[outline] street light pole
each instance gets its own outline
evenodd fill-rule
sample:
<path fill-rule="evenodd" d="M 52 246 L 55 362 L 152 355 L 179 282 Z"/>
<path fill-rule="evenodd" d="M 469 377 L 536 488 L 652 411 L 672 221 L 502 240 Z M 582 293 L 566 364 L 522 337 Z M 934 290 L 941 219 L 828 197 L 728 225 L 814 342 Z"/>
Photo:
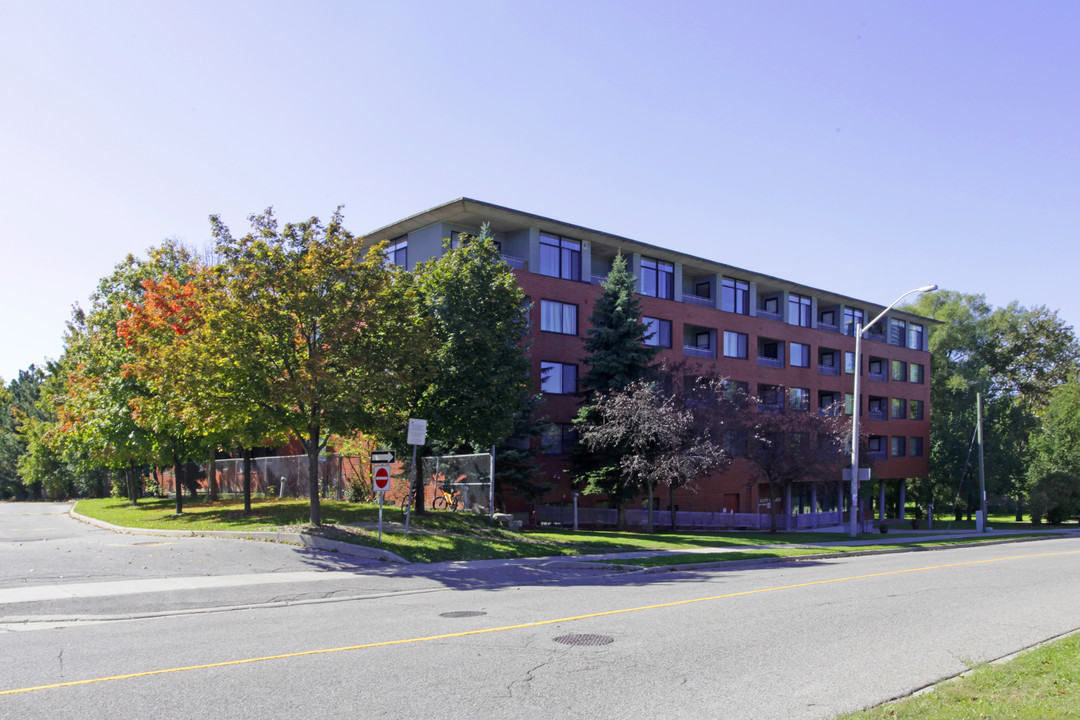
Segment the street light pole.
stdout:
<path fill-rule="evenodd" d="M 860 397 L 861 379 L 861 343 L 863 334 L 880 321 L 883 317 L 906 297 L 912 294 L 937 290 L 938 286 L 934 284 L 929 284 L 905 293 L 898 298 L 864 327 L 860 323 L 856 323 L 855 330 L 855 341 L 853 401 L 852 447 L 851 452 L 851 505 L 849 514 L 850 524 L 849 533 L 851 538 L 856 538 L 858 533 L 858 498 L 860 449 L 859 445 L 861 405 Z"/>

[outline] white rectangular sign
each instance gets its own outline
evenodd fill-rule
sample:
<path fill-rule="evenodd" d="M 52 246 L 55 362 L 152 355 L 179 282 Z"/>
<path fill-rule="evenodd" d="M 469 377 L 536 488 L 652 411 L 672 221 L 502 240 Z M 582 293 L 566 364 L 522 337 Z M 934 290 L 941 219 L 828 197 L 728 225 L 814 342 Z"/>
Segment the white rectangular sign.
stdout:
<path fill-rule="evenodd" d="M 409 418 L 408 425 L 407 444 L 414 445 L 424 445 L 426 441 L 426 434 L 427 420 L 421 419 Z"/>

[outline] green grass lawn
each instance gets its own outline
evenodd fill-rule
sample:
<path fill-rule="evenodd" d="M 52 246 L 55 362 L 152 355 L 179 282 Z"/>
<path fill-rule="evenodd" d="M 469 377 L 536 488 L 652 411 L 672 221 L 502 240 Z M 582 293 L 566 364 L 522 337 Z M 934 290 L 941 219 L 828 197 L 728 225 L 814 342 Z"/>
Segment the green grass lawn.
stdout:
<path fill-rule="evenodd" d="M 1080 717 L 1080 634 L 1075 634 L 1020 655 L 1006 663 L 979 666 L 956 680 L 941 684 L 931 692 L 889 703 L 865 711 L 844 715 L 835 720 L 961 720 L 987 718 L 1016 718 L 1020 720 L 1051 720 Z"/>
<path fill-rule="evenodd" d="M 244 515 L 242 501 L 232 499 L 211 503 L 204 500 L 186 501 L 183 514 L 175 515 L 173 499 L 143 499 L 136 507 L 121 499 L 80 500 L 75 508 L 82 514 L 125 527 L 180 530 L 283 531 L 302 532 L 387 550 L 414 562 L 577 555 L 646 550 L 685 550 L 699 548 L 731 548 L 839 541 L 849 539 L 845 533 L 709 533 L 705 532 L 655 533 L 547 529 L 527 532 L 511 532 L 484 517 L 461 512 L 430 511 L 421 516 L 413 513 L 409 537 L 402 532 L 403 513 L 396 507 L 384 506 L 384 531 L 381 543 L 377 534 L 378 505 L 321 501 L 322 527 L 308 526 L 309 504 L 305 499 L 252 498 L 252 513 Z M 772 551 L 745 551 L 751 554 L 738 557 L 729 552 L 715 554 L 718 560 L 805 554 L 822 551 L 779 547 Z M 649 565 L 706 562 L 700 554 L 649 560 Z M 885 540 L 877 533 L 861 535 L 860 539 Z M 875 546 L 899 547 L 895 541 Z"/>

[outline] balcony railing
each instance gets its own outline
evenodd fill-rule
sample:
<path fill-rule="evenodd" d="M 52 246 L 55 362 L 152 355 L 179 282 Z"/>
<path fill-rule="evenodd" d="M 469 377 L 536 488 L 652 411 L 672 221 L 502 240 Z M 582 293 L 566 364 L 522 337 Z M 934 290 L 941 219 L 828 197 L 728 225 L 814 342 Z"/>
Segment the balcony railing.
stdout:
<path fill-rule="evenodd" d="M 716 356 L 715 351 L 709 348 L 700 347 L 696 346 L 684 345 L 684 354 L 690 356 L 704 358 L 715 359 Z"/>
<path fill-rule="evenodd" d="M 886 373 L 882 372 L 879 373 L 875 372 L 869 372 L 867 377 L 871 380 L 884 382 L 888 380 Z"/>
<path fill-rule="evenodd" d="M 502 256 L 503 261 L 513 269 L 524 270 L 526 267 L 526 262 L 524 259 L 504 254 Z"/>
<path fill-rule="evenodd" d="M 831 332 L 839 332 L 839 329 L 837 325 L 828 323 L 821 322 L 819 321 L 816 326 L 817 329 L 823 330 Z"/>
<path fill-rule="evenodd" d="M 592 274 L 590 277 L 590 283 L 594 285 L 602 285 L 606 278 L 606 275 L 602 275 Z"/>
<path fill-rule="evenodd" d="M 713 301 L 712 299 L 686 293 L 682 293 L 682 298 L 683 302 L 709 307 L 713 307 Z"/>
<path fill-rule="evenodd" d="M 757 317 L 779 321 L 782 319 L 780 313 L 774 313 L 765 311 L 760 309 L 756 311 L 755 316 Z"/>
<path fill-rule="evenodd" d="M 818 372 L 821 374 L 837 376 L 840 374 L 838 367 L 829 365 L 818 365 Z"/>
<path fill-rule="evenodd" d="M 887 412 L 884 410 L 876 410 L 872 409 L 867 412 L 869 419 L 875 420 L 887 420 Z"/>
<path fill-rule="evenodd" d="M 886 460 L 887 455 L 885 450 L 869 450 L 867 453 L 870 459 L 879 460 Z"/>
<path fill-rule="evenodd" d="M 781 368 L 784 366 L 783 359 L 758 356 L 757 361 L 759 365 L 768 367 Z"/>
<path fill-rule="evenodd" d="M 769 403 L 758 401 L 757 408 L 758 412 L 767 413 L 782 413 L 784 407 L 782 402 Z"/>

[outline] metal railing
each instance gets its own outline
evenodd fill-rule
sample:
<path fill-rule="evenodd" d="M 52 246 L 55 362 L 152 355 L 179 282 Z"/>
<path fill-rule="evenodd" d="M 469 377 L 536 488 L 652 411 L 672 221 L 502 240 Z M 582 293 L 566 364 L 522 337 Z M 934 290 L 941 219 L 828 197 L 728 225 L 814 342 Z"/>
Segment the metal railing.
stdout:
<path fill-rule="evenodd" d="M 716 356 L 715 351 L 709 348 L 705 348 L 694 346 L 684 345 L 683 348 L 685 355 L 702 358 L 715 359 Z"/>
<path fill-rule="evenodd" d="M 839 367 L 832 365 L 818 365 L 818 372 L 821 374 L 836 376 L 840 374 Z"/>
<path fill-rule="evenodd" d="M 507 265 L 514 269 L 522 270 L 526 270 L 526 262 L 524 259 L 504 254 L 501 257 Z"/>
<path fill-rule="evenodd" d="M 709 307 L 713 307 L 713 303 L 712 299 L 686 293 L 682 293 L 682 301 L 693 304 Z"/>
<path fill-rule="evenodd" d="M 698 530 L 766 530 L 772 527 L 772 519 L 768 510 L 757 513 L 741 513 L 722 511 L 693 511 L 677 510 L 675 514 L 675 529 Z M 808 529 L 841 524 L 843 520 L 840 511 L 794 514 L 778 513 L 775 521 L 779 530 Z M 538 506 L 534 512 L 534 522 L 572 527 L 574 522 L 574 508 L 567 506 Z M 617 510 L 609 508 L 577 508 L 578 526 L 617 526 Z M 648 511 L 644 509 L 627 509 L 625 522 L 632 527 L 645 527 L 648 523 Z M 653 510 L 653 521 L 656 528 L 671 529 L 671 511 L 666 509 Z"/>
<path fill-rule="evenodd" d="M 784 368 L 783 360 L 779 358 L 771 358 L 759 355 L 757 358 L 758 365 L 776 368 Z"/>

